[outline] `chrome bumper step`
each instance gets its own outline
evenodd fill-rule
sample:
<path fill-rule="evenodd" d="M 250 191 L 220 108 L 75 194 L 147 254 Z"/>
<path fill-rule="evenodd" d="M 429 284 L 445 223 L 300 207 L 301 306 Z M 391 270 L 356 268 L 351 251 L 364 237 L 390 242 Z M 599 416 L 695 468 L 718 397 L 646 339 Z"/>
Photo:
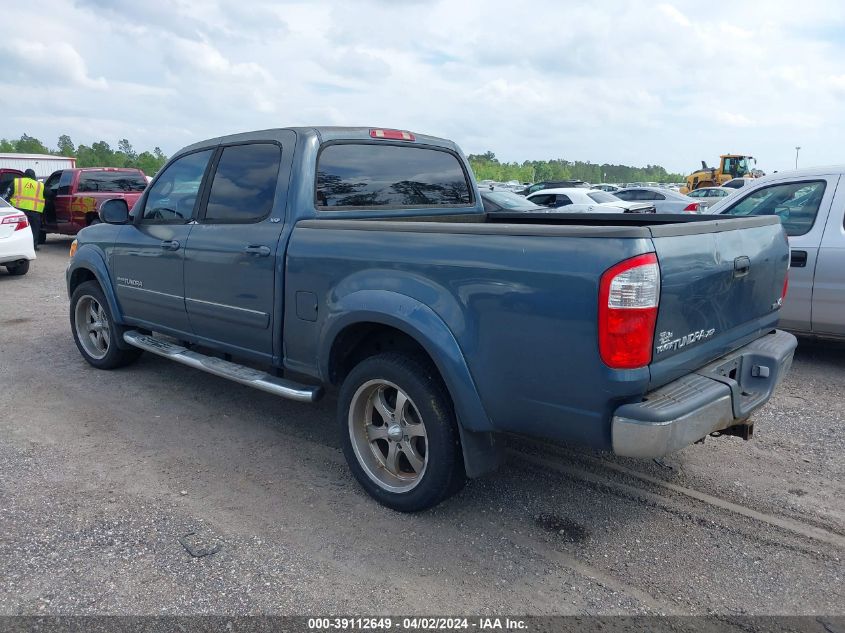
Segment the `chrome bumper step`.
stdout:
<path fill-rule="evenodd" d="M 193 351 L 185 347 L 133 331 L 126 331 L 123 337 L 125 342 L 140 349 L 229 380 L 289 399 L 301 402 L 314 402 L 322 396 L 322 388 L 318 386 L 309 386 L 274 376 L 265 372 Z"/>

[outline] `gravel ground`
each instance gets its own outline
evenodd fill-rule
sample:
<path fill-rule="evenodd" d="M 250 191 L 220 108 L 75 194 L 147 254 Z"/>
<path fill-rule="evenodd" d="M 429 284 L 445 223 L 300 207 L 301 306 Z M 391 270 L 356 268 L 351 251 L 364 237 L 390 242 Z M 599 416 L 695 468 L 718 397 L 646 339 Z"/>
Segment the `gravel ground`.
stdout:
<path fill-rule="evenodd" d="M 70 240 L 50 238 L 26 277 L 0 274 L 0 614 L 240 614 L 413 613 L 845 615 L 845 400 L 845 346 L 801 341 L 792 373 L 771 402 L 756 416 L 755 440 L 711 439 L 659 462 L 622 459 L 577 448 L 510 439 L 508 463 L 494 476 L 471 482 L 462 493 L 427 514 L 403 515 L 379 507 L 361 491 L 346 468 L 335 433 L 333 397 L 315 405 L 297 405 L 149 355 L 131 367 L 111 372 L 96 371 L 82 360 L 70 336 L 63 274 Z"/>

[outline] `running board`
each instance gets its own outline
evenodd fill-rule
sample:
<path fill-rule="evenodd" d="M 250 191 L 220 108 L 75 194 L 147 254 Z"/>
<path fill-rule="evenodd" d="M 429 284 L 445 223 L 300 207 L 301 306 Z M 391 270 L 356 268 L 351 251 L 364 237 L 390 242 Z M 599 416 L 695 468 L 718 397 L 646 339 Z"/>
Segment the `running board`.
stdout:
<path fill-rule="evenodd" d="M 309 386 L 273 376 L 267 373 L 221 359 L 192 351 L 185 347 L 133 331 L 126 331 L 123 336 L 125 342 L 135 347 L 197 369 L 279 396 L 301 402 L 314 402 L 322 396 L 322 388 L 318 386 Z"/>

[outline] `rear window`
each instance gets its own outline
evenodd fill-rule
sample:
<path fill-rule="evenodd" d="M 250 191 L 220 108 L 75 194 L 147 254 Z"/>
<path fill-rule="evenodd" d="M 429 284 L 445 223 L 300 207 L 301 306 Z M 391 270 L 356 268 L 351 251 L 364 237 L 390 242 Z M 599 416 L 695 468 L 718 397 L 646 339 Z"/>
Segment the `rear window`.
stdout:
<path fill-rule="evenodd" d="M 457 156 L 446 151 L 415 147 L 381 144 L 336 144 L 325 147 L 319 155 L 317 171 L 316 204 L 322 209 L 372 207 L 403 208 L 429 206 L 459 206 L 472 204 L 468 179 Z"/>
<path fill-rule="evenodd" d="M 826 185 L 825 181 L 813 181 L 809 182 L 796 182 L 779 184 L 757 189 L 721 213 L 744 216 L 755 215 L 778 215 L 788 236 L 795 236 L 806 234 L 812 228 L 823 197 Z"/>
<path fill-rule="evenodd" d="M 137 171 L 98 171 L 94 172 L 81 172 L 79 179 L 78 192 L 142 192 L 146 188 L 147 182 L 145 177 Z"/>
<path fill-rule="evenodd" d="M 619 201 L 619 198 L 611 194 L 605 192 L 599 191 L 592 191 L 587 194 L 594 202 L 599 203 L 610 203 Z"/>

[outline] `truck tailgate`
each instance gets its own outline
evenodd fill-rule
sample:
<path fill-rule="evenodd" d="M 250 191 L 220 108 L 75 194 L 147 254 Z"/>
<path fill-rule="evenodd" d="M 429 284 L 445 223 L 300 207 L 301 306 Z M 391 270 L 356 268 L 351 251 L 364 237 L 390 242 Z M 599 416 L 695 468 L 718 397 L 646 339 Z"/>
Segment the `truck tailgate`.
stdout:
<path fill-rule="evenodd" d="M 683 372 L 693 370 L 714 359 L 745 344 L 776 324 L 789 257 L 789 250 L 784 231 L 776 217 L 754 217 L 676 225 L 652 227 L 653 240 L 661 271 L 661 290 L 655 334 L 652 367 L 652 384 L 667 382 Z"/>

